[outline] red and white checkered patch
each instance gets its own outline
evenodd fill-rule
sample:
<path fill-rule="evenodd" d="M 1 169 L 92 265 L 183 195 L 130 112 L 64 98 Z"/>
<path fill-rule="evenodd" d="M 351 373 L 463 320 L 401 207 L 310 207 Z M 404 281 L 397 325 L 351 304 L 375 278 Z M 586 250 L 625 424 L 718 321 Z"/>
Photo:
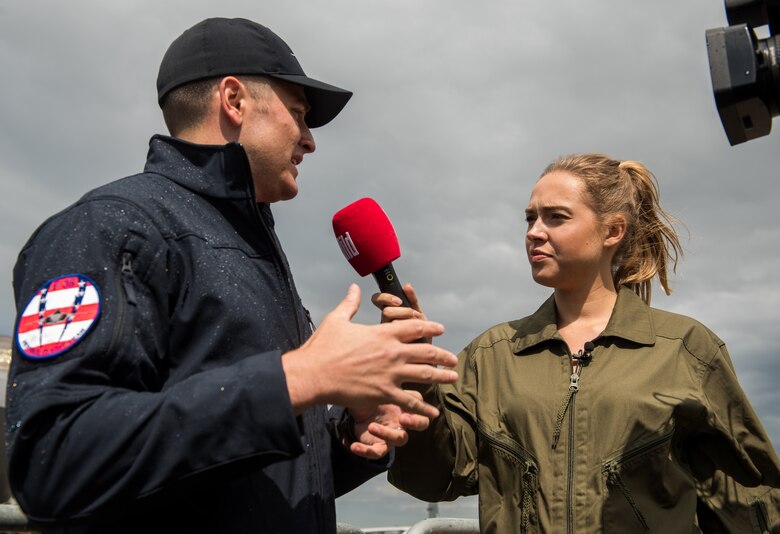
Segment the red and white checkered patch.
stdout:
<path fill-rule="evenodd" d="M 18 348 L 23 355 L 33 359 L 45 359 L 59 355 L 71 348 L 84 337 L 99 317 L 101 304 L 99 288 L 92 280 L 82 274 L 69 274 L 48 281 L 37 291 L 25 308 L 19 321 L 16 334 Z"/>

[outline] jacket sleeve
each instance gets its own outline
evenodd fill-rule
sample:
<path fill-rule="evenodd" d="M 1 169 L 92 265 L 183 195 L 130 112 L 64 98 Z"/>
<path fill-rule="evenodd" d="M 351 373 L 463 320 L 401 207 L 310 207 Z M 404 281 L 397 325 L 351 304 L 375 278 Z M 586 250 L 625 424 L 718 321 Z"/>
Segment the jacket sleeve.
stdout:
<path fill-rule="evenodd" d="M 425 400 L 440 409 L 440 416 L 433 420 L 426 431 L 410 433 L 409 442 L 396 450 L 396 458 L 389 472 L 388 479 L 393 485 L 419 499 L 432 502 L 453 500 L 460 496 L 476 494 L 477 490 L 477 466 L 476 402 L 478 380 L 472 347 L 473 342 L 459 354 L 456 368 L 459 378 L 456 384 L 426 387 L 422 390 Z"/>
<path fill-rule="evenodd" d="M 24 356 L 15 345 L 7 390 L 7 441 L 9 445 L 9 478 L 16 498 L 28 517 L 39 524 L 86 517 L 127 504 L 184 481 L 233 468 L 255 468 L 302 454 L 302 438 L 290 403 L 279 351 L 251 355 L 230 365 L 198 371 L 180 380 L 168 380 L 172 371 L 167 361 L 174 347 L 168 347 L 166 326 L 177 294 L 170 281 L 168 250 L 164 238 L 148 223 L 142 208 L 125 202 L 104 200 L 83 202 L 45 223 L 21 252 L 14 273 L 14 286 L 19 316 L 45 281 L 70 273 L 83 273 L 100 289 L 101 312 L 95 324 L 76 344 L 58 356 L 40 360 Z"/>
<path fill-rule="evenodd" d="M 703 533 L 715 533 L 741 534 L 747 532 L 780 534 L 780 492 L 775 488 L 760 486 L 753 488 L 744 487 L 721 471 L 716 471 L 709 479 L 697 482 L 697 521 Z"/>
<path fill-rule="evenodd" d="M 768 436 L 739 383 L 726 348 L 721 344 L 719 352 L 706 368 L 702 385 L 703 395 L 707 409 L 702 421 L 703 428 L 695 441 L 695 449 L 690 456 L 697 479 L 698 509 L 699 521 L 705 532 L 780 532 L 780 461 Z"/>

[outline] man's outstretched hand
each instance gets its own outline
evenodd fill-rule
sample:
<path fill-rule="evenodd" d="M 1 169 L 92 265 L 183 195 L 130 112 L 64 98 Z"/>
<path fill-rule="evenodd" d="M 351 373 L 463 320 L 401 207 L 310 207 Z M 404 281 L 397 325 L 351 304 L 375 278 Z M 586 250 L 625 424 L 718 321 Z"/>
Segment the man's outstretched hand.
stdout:
<path fill-rule="evenodd" d="M 401 387 L 403 383 L 437 384 L 453 383 L 457 378 L 457 373 L 450 369 L 456 365 L 457 357 L 450 352 L 427 343 L 413 343 L 417 339 L 437 337 L 445 331 L 443 325 L 421 318 L 415 318 L 374 325 L 363 325 L 350 322 L 360 306 L 360 288 L 352 283 L 344 300 L 326 316 L 311 338 L 299 348 L 283 355 L 282 362 L 294 411 L 300 414 L 306 407 L 316 404 L 335 404 L 356 410 L 365 409 L 376 410 L 379 405 L 394 404 L 400 411 L 396 417 L 419 415 L 429 419 L 438 416 L 438 409 L 423 401 L 421 396 Z M 410 420 L 411 426 L 421 426 L 421 420 Z"/>

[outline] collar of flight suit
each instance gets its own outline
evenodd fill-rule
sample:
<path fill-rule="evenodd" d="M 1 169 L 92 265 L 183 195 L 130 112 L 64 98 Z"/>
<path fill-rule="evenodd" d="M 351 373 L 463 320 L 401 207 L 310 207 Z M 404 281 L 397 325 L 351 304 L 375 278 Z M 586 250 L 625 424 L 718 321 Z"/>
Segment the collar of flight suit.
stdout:
<path fill-rule="evenodd" d="M 613 337 L 620 338 L 641 345 L 653 345 L 656 337 L 652 319 L 650 307 L 631 289 L 625 286 L 620 289 L 616 303 L 611 316 L 605 329 L 597 338 Z M 557 315 L 554 298 L 552 294 L 539 308 L 535 313 L 523 321 L 522 331 L 519 329 L 513 340 L 513 353 L 518 354 L 534 346 L 556 340 L 556 342 L 562 340 L 557 327 Z"/>

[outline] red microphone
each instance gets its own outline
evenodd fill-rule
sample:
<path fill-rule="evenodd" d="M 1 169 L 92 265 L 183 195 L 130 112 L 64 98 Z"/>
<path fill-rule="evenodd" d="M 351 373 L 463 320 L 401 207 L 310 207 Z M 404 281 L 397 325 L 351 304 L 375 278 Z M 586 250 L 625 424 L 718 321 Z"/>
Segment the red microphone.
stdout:
<path fill-rule="evenodd" d="M 400 257 L 400 249 L 396 234 L 390 221 L 383 209 L 372 198 L 362 198 L 338 211 L 333 217 L 332 224 L 339 245 L 343 254 L 360 276 L 372 273 L 377 282 L 381 292 L 393 294 L 402 300 L 402 306 L 410 307 L 391 262 Z"/>

